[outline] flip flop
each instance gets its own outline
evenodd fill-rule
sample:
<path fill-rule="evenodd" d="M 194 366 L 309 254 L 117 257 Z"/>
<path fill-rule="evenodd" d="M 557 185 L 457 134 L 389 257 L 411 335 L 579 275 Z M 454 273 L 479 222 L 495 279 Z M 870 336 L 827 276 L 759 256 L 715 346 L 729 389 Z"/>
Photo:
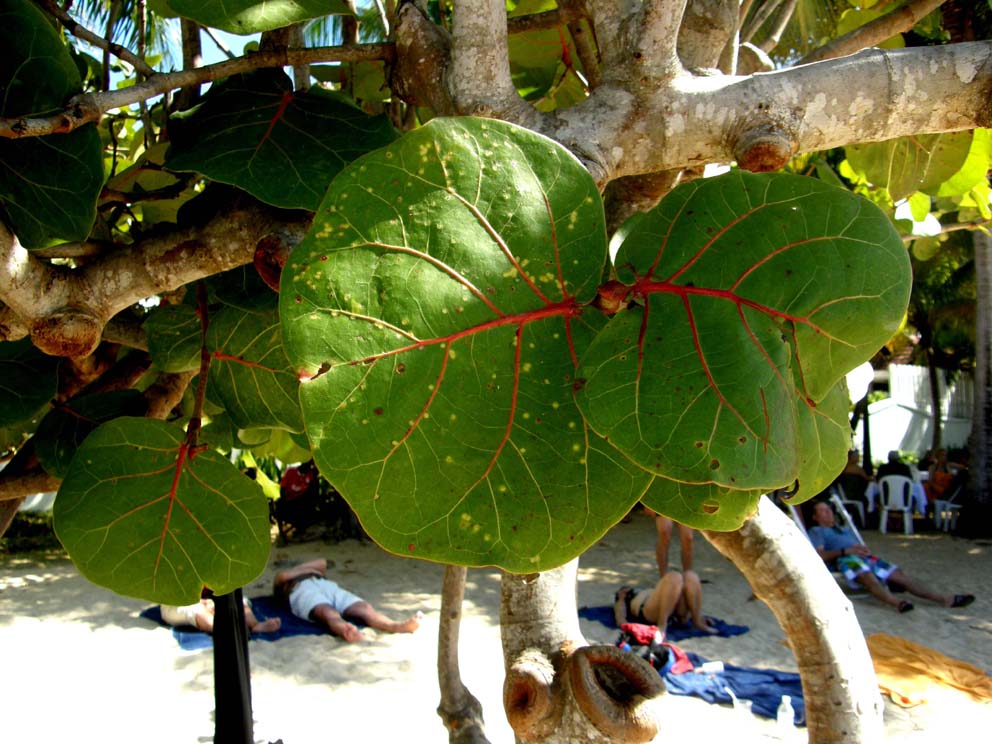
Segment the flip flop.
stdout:
<path fill-rule="evenodd" d="M 975 596 L 971 594 L 959 594 L 954 596 L 951 606 L 953 608 L 965 607 L 971 604 L 975 600 Z"/>
<path fill-rule="evenodd" d="M 914 609 L 914 605 L 910 602 L 906 601 L 901 601 L 897 608 L 899 613 L 906 613 Z"/>

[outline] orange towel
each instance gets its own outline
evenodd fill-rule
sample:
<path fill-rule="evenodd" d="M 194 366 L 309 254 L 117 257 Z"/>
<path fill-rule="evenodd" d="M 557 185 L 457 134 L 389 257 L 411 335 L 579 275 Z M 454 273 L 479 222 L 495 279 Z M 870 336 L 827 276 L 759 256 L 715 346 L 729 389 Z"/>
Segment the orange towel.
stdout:
<path fill-rule="evenodd" d="M 938 684 L 964 691 L 978 702 L 992 702 L 992 679 L 979 668 L 903 638 L 881 633 L 870 635 L 866 640 L 874 665 L 880 689 L 898 704 L 908 707 L 926 702 L 926 694 L 931 685 Z"/>

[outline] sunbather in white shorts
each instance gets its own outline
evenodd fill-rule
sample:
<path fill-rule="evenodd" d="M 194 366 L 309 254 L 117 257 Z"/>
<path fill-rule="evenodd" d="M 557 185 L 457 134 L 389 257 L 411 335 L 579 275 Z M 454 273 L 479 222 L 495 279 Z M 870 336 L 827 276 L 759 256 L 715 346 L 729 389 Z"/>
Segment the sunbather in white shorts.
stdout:
<path fill-rule="evenodd" d="M 294 615 L 305 620 L 312 620 L 311 615 L 314 608 L 320 604 L 328 604 L 337 612 L 343 615 L 347 609 L 356 603 L 364 601 L 361 598 L 344 589 L 331 580 L 317 576 L 309 576 L 300 580 L 291 590 L 289 596 L 289 602 L 290 608 Z"/>

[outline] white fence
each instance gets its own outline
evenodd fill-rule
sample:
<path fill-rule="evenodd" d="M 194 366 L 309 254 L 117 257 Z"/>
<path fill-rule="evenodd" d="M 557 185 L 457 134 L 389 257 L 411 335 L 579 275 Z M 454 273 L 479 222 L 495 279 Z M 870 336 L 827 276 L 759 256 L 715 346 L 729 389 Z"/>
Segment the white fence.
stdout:
<path fill-rule="evenodd" d="M 869 405 L 869 411 L 873 459 L 881 460 L 890 449 L 922 454 L 931 447 L 933 420 L 928 372 L 927 368 L 909 365 L 889 365 L 890 397 Z M 974 387 L 970 374 L 959 373 L 949 386 L 946 382 L 943 372 L 939 372 L 939 381 L 942 428 L 942 444 L 947 447 L 962 447 L 967 445 L 974 408 Z M 861 423 L 854 434 L 854 446 L 862 450 L 863 432 Z"/>

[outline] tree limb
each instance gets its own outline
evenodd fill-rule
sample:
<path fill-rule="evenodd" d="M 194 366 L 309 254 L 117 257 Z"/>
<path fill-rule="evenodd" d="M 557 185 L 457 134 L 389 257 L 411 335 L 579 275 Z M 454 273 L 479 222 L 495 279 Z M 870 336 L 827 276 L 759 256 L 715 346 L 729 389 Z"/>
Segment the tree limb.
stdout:
<path fill-rule="evenodd" d="M 805 64 L 844 56 L 875 45 L 895 35 L 909 30 L 928 14 L 943 4 L 947 0 L 910 0 L 898 8 L 850 32 L 831 41 L 808 54 L 797 64 Z"/>
<path fill-rule="evenodd" d="M 155 70 L 148 65 L 143 59 L 124 47 L 96 34 L 77 22 L 53 0 L 35 0 L 42 10 L 57 19 L 60 23 L 69 33 L 86 42 L 100 49 L 107 51 L 133 67 L 138 72 L 149 76 L 155 74 Z"/>
<path fill-rule="evenodd" d="M 811 545 L 784 514 L 766 498 L 762 497 L 756 514 L 740 530 L 733 532 L 703 531 L 704 536 L 742 571 L 758 598 L 768 605 L 786 634 L 801 674 L 810 742 L 848 742 L 852 744 L 872 744 L 883 739 L 882 705 L 870 655 L 851 603 L 844 595 Z"/>
<path fill-rule="evenodd" d="M 85 356 L 98 344 L 108 320 L 140 299 L 183 286 L 191 281 L 251 262 L 259 240 L 272 235 L 285 244 L 296 245 L 303 237 L 313 217 L 309 213 L 274 210 L 254 202 L 235 203 L 212 218 L 204 225 L 152 236 L 117 251 L 100 256 L 78 270 L 47 264 L 22 247 L 6 227 L 0 224 L 0 298 L 20 322 L 20 328 L 5 315 L 0 316 L 0 340 L 15 340 L 20 329 L 28 329 L 37 348 L 57 356 Z"/>
<path fill-rule="evenodd" d="M 558 113 L 551 131 L 544 130 L 579 156 L 602 187 L 614 178 L 736 160 L 741 167 L 754 171 L 779 169 L 794 154 L 838 147 L 855 142 L 872 142 L 919 133 L 953 131 L 992 126 L 992 42 L 984 41 L 944 46 L 895 50 L 867 50 L 848 57 L 747 77 L 722 76 L 677 78 L 670 88 L 640 92 L 610 82 L 593 91 L 584 102 Z"/>
<path fill-rule="evenodd" d="M 542 128 L 542 115 L 520 97 L 511 79 L 509 62 L 506 7 L 503 0 L 481 0 L 475 3 L 455 3 L 452 13 L 451 60 L 448 70 L 447 80 L 456 109 L 461 115 L 477 115 L 498 118 L 537 130 Z"/>
<path fill-rule="evenodd" d="M 97 122 L 105 112 L 130 105 L 170 91 L 264 68 L 292 66 L 334 61 L 351 62 L 370 60 L 384 60 L 392 64 L 395 51 L 393 43 L 278 50 L 254 53 L 198 68 L 169 73 L 154 73 L 145 81 L 130 87 L 94 94 L 82 94 L 72 97 L 61 112 L 47 117 L 22 117 L 0 118 L 0 137 L 15 138 L 39 136 L 55 133 L 67 133 L 88 123 Z"/>
<path fill-rule="evenodd" d="M 443 580 L 438 645 L 438 676 L 441 698 L 437 711 L 449 733 L 449 744 L 489 744 L 485 732 L 482 705 L 463 684 L 459 669 L 459 632 L 467 569 L 463 566 L 446 565 Z"/>

